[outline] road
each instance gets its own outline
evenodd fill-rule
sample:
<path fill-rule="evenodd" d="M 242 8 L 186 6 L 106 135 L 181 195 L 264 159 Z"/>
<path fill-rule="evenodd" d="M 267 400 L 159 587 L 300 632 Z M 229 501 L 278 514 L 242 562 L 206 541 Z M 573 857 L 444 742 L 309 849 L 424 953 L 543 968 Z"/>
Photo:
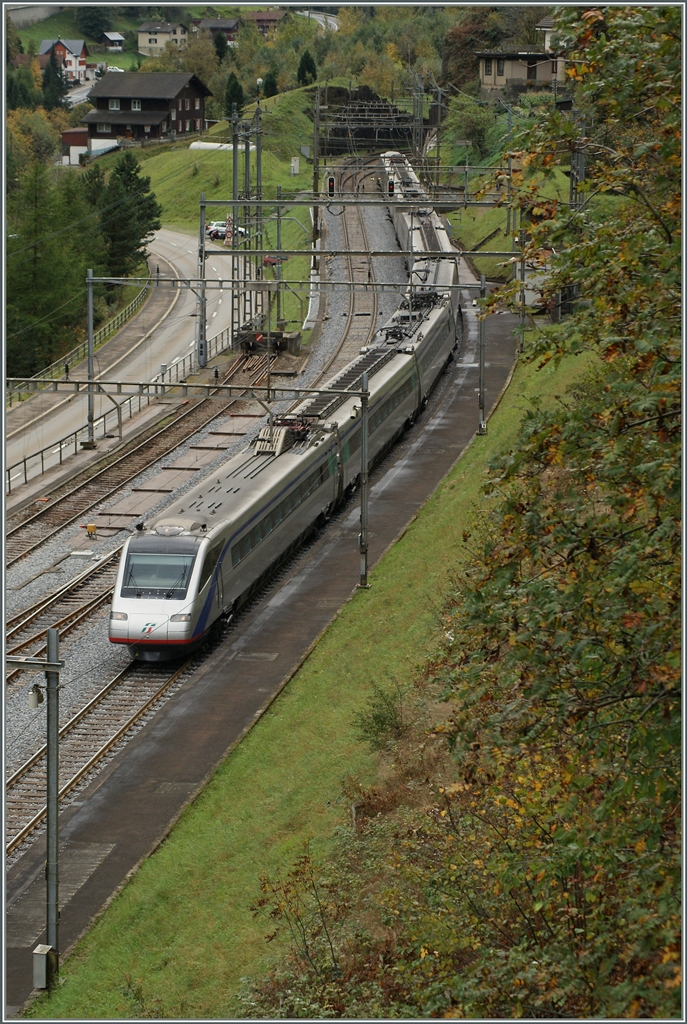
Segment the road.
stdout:
<path fill-rule="evenodd" d="M 326 14 L 317 10 L 310 10 L 308 7 L 308 10 L 297 10 L 296 13 L 301 14 L 305 17 L 311 17 L 321 29 L 331 28 L 333 32 L 339 32 L 339 18 L 334 16 L 334 14 Z"/>
<path fill-rule="evenodd" d="M 95 377 L 130 380 L 151 380 L 159 373 L 161 364 L 172 365 L 190 354 L 195 347 L 196 299 L 193 292 L 186 290 L 173 293 L 160 289 L 124 328 L 97 351 L 95 359 Z M 87 398 L 65 398 L 49 393 L 42 393 L 6 411 L 6 465 L 11 467 L 83 427 L 87 420 Z M 197 277 L 197 238 L 162 228 L 149 247 L 154 265 L 159 264 L 161 276 Z M 207 292 L 207 331 L 210 338 L 230 325 L 231 292 L 214 289 Z M 211 254 L 206 261 L 206 278 L 216 280 L 231 273 L 225 258 L 213 259 Z M 95 419 L 114 407 L 108 398 L 95 398 Z M 59 463 L 59 446 L 45 456 L 45 467 Z M 23 481 L 23 467 L 13 471 L 13 484 Z M 85 366 L 78 371 L 70 369 L 71 377 L 85 377 Z M 41 470 L 38 463 L 33 470 L 34 474 Z M 143 339 L 152 328 L 150 337 Z M 218 248 L 211 245 L 210 252 Z"/>

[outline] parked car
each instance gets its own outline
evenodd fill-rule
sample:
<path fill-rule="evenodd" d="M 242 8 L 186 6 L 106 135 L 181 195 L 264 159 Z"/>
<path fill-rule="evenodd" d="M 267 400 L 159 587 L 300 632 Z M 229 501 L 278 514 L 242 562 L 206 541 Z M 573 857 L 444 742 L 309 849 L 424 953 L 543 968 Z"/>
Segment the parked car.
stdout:
<path fill-rule="evenodd" d="M 269 254 L 264 257 L 263 261 L 263 265 L 275 267 L 278 263 L 287 261 L 289 259 L 288 255 L 284 255 L 276 256 L 272 254 Z"/>
<path fill-rule="evenodd" d="M 218 240 L 225 239 L 227 234 L 226 224 L 223 221 L 218 223 L 213 223 L 208 233 L 210 238 L 214 240 Z M 237 234 L 241 237 L 248 235 L 246 229 L 239 227 L 237 230 Z"/>

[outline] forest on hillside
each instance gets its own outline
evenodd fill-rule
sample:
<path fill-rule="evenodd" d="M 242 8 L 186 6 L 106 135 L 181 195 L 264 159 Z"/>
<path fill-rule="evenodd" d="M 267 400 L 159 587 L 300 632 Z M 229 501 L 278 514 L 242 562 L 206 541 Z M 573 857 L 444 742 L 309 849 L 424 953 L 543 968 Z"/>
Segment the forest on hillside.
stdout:
<path fill-rule="evenodd" d="M 266 977 L 243 992 L 247 1015 L 261 1018 L 680 1019 L 681 1009 L 680 467 L 681 463 L 681 11 L 675 7 L 616 7 L 562 10 L 559 25 L 567 41 L 577 119 L 550 108 L 519 136 L 515 204 L 535 213 L 527 257 L 548 267 L 543 299 L 572 288 L 576 310 L 559 324 L 536 323 L 523 356 L 541 366 L 570 354 L 586 355 L 590 368 L 554 405 L 526 410 L 518 443 L 491 464 L 484 508 L 463 537 L 468 558 L 443 609 L 437 649 L 409 691 L 377 684 L 357 726 L 379 755 L 379 780 L 372 786 L 345 780 L 344 799 L 354 808 L 353 824 L 341 822 L 328 860 L 306 848 L 286 872 L 256 881 L 255 912 L 262 918 L 266 942 L 283 932 L 292 944 Z M 586 175 L 576 207 L 547 199 L 546 178 L 568 163 L 572 149 L 585 153 Z M 508 285 L 489 299 L 491 310 L 515 297 Z"/>
<path fill-rule="evenodd" d="M 92 267 L 96 276 L 132 272 L 135 264 L 114 255 L 123 243 L 115 236 L 139 231 L 128 243 L 140 259 L 145 252 L 145 240 L 158 223 L 144 179 L 127 195 L 113 195 L 122 185 L 121 176 L 90 169 L 63 168 L 59 165 L 60 131 L 78 125 L 91 104 L 68 105 L 68 89 L 60 68 L 52 61 L 41 72 L 33 36 L 25 44 L 7 14 L 6 33 L 8 324 L 7 368 L 10 375 L 34 374 L 80 342 L 86 329 L 85 267 Z M 429 93 L 439 85 L 453 93 L 447 109 L 446 137 L 471 137 L 476 155 L 497 144 L 505 123 L 474 100 L 478 83 L 474 48 L 502 41 L 531 45 L 537 36 L 534 27 L 545 10 L 540 7 L 488 8 L 454 7 L 340 7 L 340 31 L 321 31 L 316 23 L 289 10 L 273 38 L 265 39 L 253 24 L 240 28 L 237 47 L 202 31 L 181 53 L 169 44 L 162 56 L 138 61 L 138 73 L 191 70 L 212 90 L 207 115 L 222 119 L 237 100 L 240 107 L 256 98 L 257 78 L 263 79 L 263 95 L 275 95 L 338 77 L 400 101 L 420 77 Z M 73 8 L 74 33 L 82 33 L 90 48 L 118 16 L 126 19 L 156 17 L 191 22 L 188 7 L 121 7 Z M 104 320 L 117 299 L 117 291 L 100 289 L 96 299 L 96 320 Z M 135 46 L 136 33 L 129 28 L 126 46 Z M 23 53 L 30 58 L 14 68 L 13 60 Z M 132 186 L 128 170 L 125 191 Z"/>

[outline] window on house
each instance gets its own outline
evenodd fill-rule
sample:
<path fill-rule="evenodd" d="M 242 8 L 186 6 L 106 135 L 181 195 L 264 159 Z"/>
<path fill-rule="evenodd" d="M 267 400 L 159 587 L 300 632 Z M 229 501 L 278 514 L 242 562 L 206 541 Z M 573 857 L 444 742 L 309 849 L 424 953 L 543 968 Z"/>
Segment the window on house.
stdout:
<path fill-rule="evenodd" d="M 120 111 L 120 100 L 117 98 L 109 98 L 109 109 L 115 111 Z"/>
<path fill-rule="evenodd" d="M 144 132 L 146 133 L 150 133 L 151 129 L 151 126 L 149 125 L 144 125 Z"/>
<path fill-rule="evenodd" d="M 173 39 L 172 42 L 176 45 L 178 45 L 178 41 L 177 39 Z"/>
<path fill-rule="evenodd" d="M 492 59 L 485 59 L 485 76 L 490 76 L 492 73 Z"/>
<path fill-rule="evenodd" d="M 527 80 L 536 80 L 537 76 L 537 63 L 533 61 L 528 63 L 527 72 Z"/>
<path fill-rule="evenodd" d="M 97 125 L 97 133 L 110 133 L 111 127 L 109 124 L 99 123 Z"/>
<path fill-rule="evenodd" d="M 176 108 L 172 108 L 170 112 L 170 119 L 175 122 L 177 114 Z"/>
<path fill-rule="evenodd" d="M 177 35 L 177 30 L 175 29 L 173 29 L 172 32 L 173 35 Z"/>
<path fill-rule="evenodd" d="M 131 99 L 131 107 L 132 111 L 141 111 L 141 99 Z"/>
<path fill-rule="evenodd" d="M 196 132 L 201 130 L 201 120 L 197 118 L 194 122 Z"/>
<path fill-rule="evenodd" d="M 185 123 L 185 130 L 188 132 L 192 131 L 191 130 L 191 122 L 192 121 L 188 120 Z"/>
<path fill-rule="evenodd" d="M 161 125 L 161 131 L 164 135 L 167 131 L 167 124 L 165 120 Z"/>
<path fill-rule="evenodd" d="M 200 106 L 201 106 L 200 102 L 200 98 L 196 98 L 195 101 L 194 106 L 196 110 L 200 110 Z"/>
<path fill-rule="evenodd" d="M 505 59 L 497 59 L 497 76 L 503 77 L 505 73 Z"/>
<path fill-rule="evenodd" d="M 185 110 L 187 110 L 187 112 L 190 108 L 190 99 L 186 98 L 184 102 L 185 102 Z"/>

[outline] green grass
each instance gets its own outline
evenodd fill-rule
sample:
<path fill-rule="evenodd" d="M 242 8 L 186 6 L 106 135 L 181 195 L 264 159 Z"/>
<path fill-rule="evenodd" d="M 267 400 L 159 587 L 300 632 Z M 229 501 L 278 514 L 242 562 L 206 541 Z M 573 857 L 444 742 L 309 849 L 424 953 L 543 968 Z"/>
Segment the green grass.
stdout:
<path fill-rule="evenodd" d="M 373 781 L 378 759 L 358 737 L 353 718 L 364 706 L 373 684 L 410 683 L 433 648 L 449 577 L 465 557 L 462 535 L 487 501 L 479 492 L 485 466 L 496 453 L 513 446 L 522 412 L 536 396 L 549 401 L 583 370 L 585 361 L 568 359 L 556 370 L 551 363 L 538 372 L 532 364 L 521 364 L 484 437 L 478 436 L 405 533 L 371 574 L 372 589 L 354 595 L 283 693 L 218 770 L 206 790 L 184 814 L 164 844 L 138 873 L 62 967 L 60 988 L 36 1001 L 26 1015 L 42 1019 L 136 1018 L 153 1016 L 227 1018 L 242 1013 L 236 997 L 243 979 L 261 977 L 280 943 L 266 944 L 267 922 L 253 919 L 250 908 L 259 896 L 259 875 L 287 869 L 308 838 L 318 859 L 330 850 L 333 830 L 349 818 L 348 801 L 342 796 L 342 780 L 353 775 L 366 785 Z"/>
<path fill-rule="evenodd" d="M 467 251 L 482 250 L 489 252 L 511 252 L 513 231 L 507 233 L 508 217 L 506 208 L 468 207 L 451 212 L 447 216 L 452 226 L 453 236 Z M 476 271 L 492 281 L 507 281 L 511 279 L 512 271 L 510 266 L 503 266 L 507 259 L 503 257 L 485 257 L 471 257 Z M 569 197 L 569 179 L 562 169 L 555 168 L 542 191 L 542 195 L 548 198 L 567 202 Z M 486 182 L 486 177 L 480 177 L 470 181 L 470 188 L 476 193 L 482 183 Z"/>
<path fill-rule="evenodd" d="M 28 52 L 28 45 L 31 40 L 35 41 L 37 49 L 43 39 L 55 39 L 59 36 L 64 39 L 71 39 L 84 38 L 87 46 L 90 51 L 90 44 L 99 42 L 91 37 L 86 36 L 77 26 L 74 19 L 74 7 L 67 6 L 63 11 L 54 14 L 45 20 L 26 27 L 17 29 L 18 34 L 24 48 L 24 52 Z M 116 6 L 113 10 L 112 30 L 124 33 L 131 30 L 137 31 L 138 25 L 144 18 L 134 19 L 123 16 Z"/>
<path fill-rule="evenodd" d="M 231 198 L 233 183 L 233 151 L 190 150 L 188 143 L 178 141 L 134 150 L 146 176 L 150 176 L 152 189 L 162 206 L 163 227 L 197 234 L 199 222 L 199 200 L 202 192 L 208 200 L 225 200 Z M 280 184 L 285 200 L 312 187 L 312 167 L 300 153 L 300 146 L 312 142 L 312 123 L 306 112 L 312 100 L 312 90 L 301 89 L 263 101 L 263 195 L 267 198 L 276 198 L 276 187 Z M 283 314 L 289 329 L 298 329 L 307 312 L 307 288 L 296 288 L 296 282 L 309 280 L 309 258 L 304 256 L 291 258 L 282 265 L 282 278 L 300 292 L 300 298 L 288 289 L 284 290 Z M 305 207 L 283 211 L 282 248 L 309 248 L 311 239 L 309 210 Z M 222 120 L 209 131 L 208 141 L 230 142 L 230 126 Z M 268 213 L 265 219 L 265 239 L 268 247 L 276 248 L 276 219 Z M 97 158 L 103 170 L 111 170 L 121 155 L 117 151 Z M 208 208 L 207 220 L 221 220 L 229 212 L 227 208 Z M 244 151 L 242 147 L 239 160 L 239 188 L 243 189 L 245 174 Z M 300 156 L 300 173 L 294 177 L 290 173 L 291 156 Z M 251 181 L 255 187 L 256 153 L 251 152 Z M 256 105 L 246 108 L 244 117 L 251 118 Z M 311 332 L 305 332 L 302 343 L 307 344 Z M 267 276 L 272 279 L 274 272 L 268 269 Z"/>

